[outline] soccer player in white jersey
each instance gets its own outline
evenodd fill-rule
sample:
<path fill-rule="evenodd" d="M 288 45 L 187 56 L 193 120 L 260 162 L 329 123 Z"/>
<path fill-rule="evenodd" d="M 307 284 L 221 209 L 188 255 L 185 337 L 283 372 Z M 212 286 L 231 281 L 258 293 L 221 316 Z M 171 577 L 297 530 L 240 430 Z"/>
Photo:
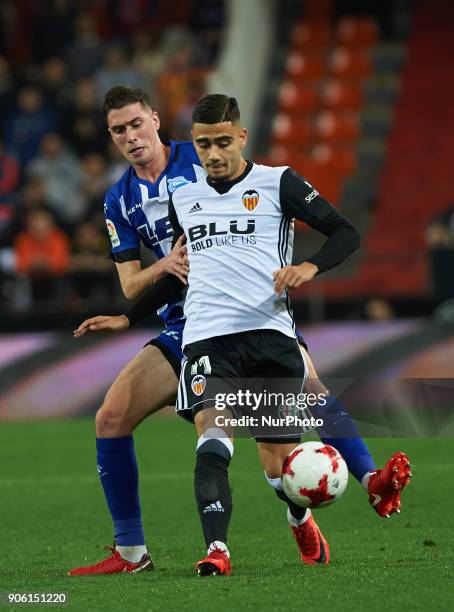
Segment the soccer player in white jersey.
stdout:
<path fill-rule="evenodd" d="M 395 453 L 383 470 L 376 471 L 373 461 L 351 418 L 334 401 L 325 413 L 334 424 L 325 434 L 319 432 L 324 442 L 341 447 L 350 469 L 369 493 L 369 499 L 379 515 L 385 516 L 399 510 L 400 493 L 408 478 L 408 461 L 403 453 Z M 214 133 L 227 125 L 231 134 L 223 134 L 210 149 L 210 156 L 216 148 L 220 158 L 215 162 L 205 154 L 205 141 L 199 138 L 196 146 L 209 177 L 208 184 L 217 185 L 221 192 L 226 188 L 228 193 L 232 185 L 217 175 L 222 168 L 226 168 L 226 176 L 231 176 L 229 165 L 245 165 L 240 153 L 247 134 L 239 128 L 239 113 L 234 99 L 223 96 L 208 96 L 206 103 L 213 106 L 208 131 Z M 356 233 L 352 226 L 329 206 L 307 182 L 284 169 L 273 169 L 291 177 L 283 180 L 291 184 L 285 188 L 284 200 L 303 197 L 305 204 L 315 203 L 310 207 L 317 210 L 311 219 L 303 212 L 304 220 L 331 236 L 323 250 L 311 261 L 318 261 L 320 269 L 327 269 L 350 253 L 351 246 L 343 247 L 340 243 L 352 236 L 356 239 Z M 289 510 L 289 519 L 305 563 L 327 563 L 330 557 L 327 545 L 309 514 L 299 519 L 302 510 L 292 506 Z M 229 225 L 230 233 L 210 222 L 206 224 L 193 224 L 188 234 L 191 240 L 190 248 L 194 254 L 213 247 L 213 235 L 217 246 L 229 247 L 240 237 L 242 244 L 255 245 L 256 236 L 247 234 L 248 223 L 244 229 L 234 223 Z M 169 286 L 160 281 L 153 294 L 149 294 L 131 310 L 127 317 L 96 317 L 83 322 L 77 333 L 83 335 L 91 331 L 125 328 L 160 304 Z M 270 484 L 282 499 L 279 475 L 282 459 L 299 439 L 263 440 L 256 434 L 262 462 Z M 283 283 L 292 288 L 311 278 L 314 267 L 304 265 L 300 267 L 284 266 L 276 275 L 276 288 L 280 292 Z M 291 221 L 282 215 L 279 230 L 279 266 L 291 260 Z M 288 324 L 288 296 L 285 296 L 284 318 L 270 316 L 270 312 L 259 308 L 257 322 L 265 330 L 275 318 L 272 328 L 281 330 L 282 323 Z M 255 210 L 261 198 L 255 189 L 249 189 L 242 194 L 241 199 L 246 210 Z M 221 557 L 216 571 L 228 574 L 226 556 L 220 551 L 210 552 Z M 239 291 L 235 295 L 245 309 L 249 303 L 250 289 L 249 284 L 243 294 Z M 204 207 L 197 200 L 188 211 L 188 216 L 200 217 Z M 216 316 L 216 324 L 209 320 L 213 334 L 226 334 Z M 211 447 L 202 436 L 200 455 L 210 454 Z M 252 164 L 246 164 L 244 175 L 240 171 L 238 183 L 242 184 L 252 168 Z M 316 378 L 316 374 L 308 355 L 303 351 L 309 366 L 310 377 Z M 206 569 L 203 563 L 199 566 L 201 573 L 208 572 L 216 565 L 209 561 Z M 179 291 L 172 287 L 166 299 L 177 299 Z M 183 414 L 188 412 L 180 401 L 179 412 Z M 201 511 L 202 523 L 209 513 Z M 205 328 L 207 321 L 202 321 L 200 326 L 207 332 Z M 212 305 L 219 305 L 217 299 L 211 299 Z M 381 496 L 380 502 L 376 503 L 376 494 Z M 196 135 L 198 126 L 196 122 L 193 129 Z M 208 542 L 212 536 L 209 531 L 206 537 Z M 329 218 L 317 219 L 317 214 Z M 217 506 L 218 499 L 209 506 Z M 200 279 L 192 282 L 199 286 Z M 268 167 L 267 173 L 274 170 Z M 251 325 L 252 315 L 247 326 Z M 280 357 L 285 361 L 281 351 Z M 258 264 L 262 265 L 261 257 Z"/>
<path fill-rule="evenodd" d="M 308 374 L 295 337 L 294 324 L 287 291 L 309 281 L 317 274 L 337 265 L 358 247 L 359 235 L 351 224 L 322 198 L 314 188 L 291 169 L 259 166 L 246 161 L 241 154 L 247 138 L 246 130 L 239 124 L 239 110 L 235 99 L 220 95 L 210 95 L 200 100 L 193 112 L 193 140 L 203 166 L 207 172 L 207 179 L 183 186 L 172 195 L 168 208 L 176 241 L 183 233 L 186 237 L 190 270 L 185 309 L 187 320 L 183 337 L 184 355 L 177 405 L 177 412 L 194 420 L 199 438 L 196 452 L 195 493 L 208 553 L 196 566 L 200 575 L 230 574 L 230 557 L 227 545 L 227 534 L 232 506 L 228 477 L 228 468 L 233 452 L 232 427 L 219 425 L 219 413 L 209 399 L 216 379 L 236 378 L 277 377 L 300 381 Z M 299 440 L 299 432 L 287 430 L 275 435 L 251 429 L 267 479 L 288 506 L 288 518 L 299 547 L 303 561 L 308 564 L 329 563 L 329 548 L 310 512 L 296 506 L 285 495 L 280 485 L 280 473 L 283 460 Z M 302 220 L 327 236 L 327 241 L 315 255 L 299 265 L 291 265 L 294 218 Z M 130 323 L 144 310 L 176 297 L 182 284 L 177 278 L 168 277 L 160 281 L 127 315 Z M 410 477 L 407 457 L 401 452 L 393 464 L 393 481 L 388 497 L 396 511 L 400 492 Z"/>

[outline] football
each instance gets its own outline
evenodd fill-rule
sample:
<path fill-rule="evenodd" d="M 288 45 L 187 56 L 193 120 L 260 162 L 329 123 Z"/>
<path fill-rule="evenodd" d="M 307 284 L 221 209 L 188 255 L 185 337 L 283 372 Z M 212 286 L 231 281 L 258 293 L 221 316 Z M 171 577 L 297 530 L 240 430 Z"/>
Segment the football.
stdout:
<path fill-rule="evenodd" d="M 308 508 L 318 508 L 326 506 L 340 498 L 346 488 L 348 480 L 348 470 L 345 461 L 340 453 L 334 447 L 315 441 L 310 441 L 298 445 L 285 459 L 282 468 L 282 485 L 285 493 L 297 505 Z"/>

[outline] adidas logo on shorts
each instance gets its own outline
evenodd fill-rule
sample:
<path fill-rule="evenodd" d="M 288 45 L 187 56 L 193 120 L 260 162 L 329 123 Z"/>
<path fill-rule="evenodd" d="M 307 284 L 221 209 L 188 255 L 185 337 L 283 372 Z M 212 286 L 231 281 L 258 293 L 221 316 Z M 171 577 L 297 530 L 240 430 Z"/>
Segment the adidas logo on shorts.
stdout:
<path fill-rule="evenodd" d="M 219 500 L 217 501 L 212 503 L 206 506 L 203 511 L 203 515 L 209 512 L 225 512 L 225 511 Z"/>

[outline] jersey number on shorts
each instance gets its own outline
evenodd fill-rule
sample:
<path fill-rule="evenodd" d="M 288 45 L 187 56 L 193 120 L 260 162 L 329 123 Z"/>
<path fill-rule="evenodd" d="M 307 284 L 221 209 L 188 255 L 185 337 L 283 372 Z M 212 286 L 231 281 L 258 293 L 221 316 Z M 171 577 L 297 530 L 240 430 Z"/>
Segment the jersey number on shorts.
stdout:
<path fill-rule="evenodd" d="M 208 355 L 207 355 L 200 357 L 197 361 L 192 364 L 191 369 L 191 375 L 195 375 L 199 373 L 198 368 L 199 370 L 199 366 L 204 369 L 203 370 L 202 374 L 211 374 L 211 367 L 210 360 Z"/>

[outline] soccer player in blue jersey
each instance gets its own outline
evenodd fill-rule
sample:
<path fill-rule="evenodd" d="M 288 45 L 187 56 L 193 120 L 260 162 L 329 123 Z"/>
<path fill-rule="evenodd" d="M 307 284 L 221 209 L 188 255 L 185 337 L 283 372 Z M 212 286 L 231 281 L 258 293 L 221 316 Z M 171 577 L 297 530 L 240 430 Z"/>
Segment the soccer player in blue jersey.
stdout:
<path fill-rule="evenodd" d="M 127 298 L 135 299 L 161 277 L 171 273 L 184 281 L 188 272 L 184 248 L 179 241 L 171 251 L 171 231 L 168 215 L 168 195 L 185 183 L 196 181 L 199 175 L 205 175 L 191 142 L 161 142 L 159 135 L 159 116 L 152 108 L 148 95 L 141 89 L 118 85 L 105 94 L 103 109 L 111 139 L 130 165 L 119 181 L 107 191 L 104 207 L 107 227 L 112 245 L 112 257 L 117 268 L 123 292 Z M 182 330 L 184 323 L 182 303 L 170 303 L 159 311 L 165 327 L 160 335 L 146 344 L 133 360 L 123 369 L 110 388 L 96 416 L 96 441 L 98 472 L 113 522 L 116 544 L 111 556 L 95 565 L 71 570 L 70 575 L 106 574 L 139 571 L 152 568 L 152 560 L 146 548 L 142 524 L 138 485 L 138 470 L 132 434 L 135 427 L 146 417 L 174 401 L 180 371 Z M 155 254 L 157 261 L 150 266 L 141 268 L 140 243 Z"/>

